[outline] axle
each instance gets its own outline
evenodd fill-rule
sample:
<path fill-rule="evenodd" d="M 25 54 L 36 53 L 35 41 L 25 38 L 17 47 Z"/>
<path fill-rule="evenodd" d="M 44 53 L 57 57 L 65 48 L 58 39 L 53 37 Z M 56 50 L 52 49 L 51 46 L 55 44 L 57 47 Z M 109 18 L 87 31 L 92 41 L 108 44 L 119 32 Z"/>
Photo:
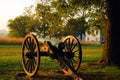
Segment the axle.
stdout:
<path fill-rule="evenodd" d="M 64 47 L 64 43 L 60 42 L 62 43 L 59 43 L 58 47 L 52 45 L 50 41 L 44 41 L 44 43 L 41 49 L 42 49 L 40 53 L 41 53 L 41 56 L 49 56 L 53 59 L 58 59 L 58 56 L 66 57 L 70 59 L 74 57 L 74 53 L 71 53 L 71 51 L 67 51 L 65 52 L 63 51 Z"/>

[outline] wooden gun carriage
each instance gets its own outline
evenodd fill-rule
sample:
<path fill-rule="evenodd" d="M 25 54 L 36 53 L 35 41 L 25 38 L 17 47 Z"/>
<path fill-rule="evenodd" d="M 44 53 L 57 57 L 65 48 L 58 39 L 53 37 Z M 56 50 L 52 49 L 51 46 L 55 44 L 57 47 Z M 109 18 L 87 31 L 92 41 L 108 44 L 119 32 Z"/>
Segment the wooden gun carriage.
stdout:
<path fill-rule="evenodd" d="M 41 62 L 40 58 L 43 56 L 48 56 L 52 59 L 58 60 L 57 61 L 58 63 L 61 67 L 63 72 L 68 75 L 72 75 L 74 78 L 79 77 L 78 72 L 78 70 L 80 66 L 82 58 L 82 52 L 81 45 L 79 41 L 76 37 L 71 35 L 66 37 L 62 41 L 58 43 L 58 46 L 53 45 L 51 42 L 52 41 L 47 41 L 47 40 L 42 43 L 42 45 L 41 45 L 38 43 L 42 41 L 38 41 L 36 37 L 32 34 L 27 34 L 25 38 L 22 45 L 22 62 L 23 68 L 26 74 L 31 77 L 36 75 L 37 71 L 38 73 L 39 66 Z"/>

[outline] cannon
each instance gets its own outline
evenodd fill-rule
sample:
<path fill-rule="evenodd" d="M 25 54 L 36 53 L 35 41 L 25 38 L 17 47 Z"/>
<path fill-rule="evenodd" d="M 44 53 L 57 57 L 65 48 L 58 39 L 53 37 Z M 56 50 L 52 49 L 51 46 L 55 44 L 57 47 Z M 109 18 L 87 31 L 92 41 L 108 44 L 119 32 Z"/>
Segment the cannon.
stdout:
<path fill-rule="evenodd" d="M 71 35 L 70 35 L 66 37 L 61 41 L 58 44 L 58 46 L 53 45 L 51 41 L 46 41 L 48 40 L 42 41 L 38 41 L 38 39 L 32 34 L 27 34 L 24 39 L 23 43 L 22 44 L 22 64 L 24 71 L 26 74 L 27 75 L 31 77 L 35 76 L 39 69 L 40 63 L 41 63 L 41 59 L 39 59 L 43 56 L 48 56 L 52 59 L 57 61 L 59 65 L 60 65 L 63 72 L 68 75 L 72 75 L 74 78 L 74 79 L 79 77 L 78 72 L 78 70 L 80 66 L 82 58 L 82 51 L 80 42 L 75 36 Z M 41 42 L 42 44 L 42 45 L 40 44 Z"/>

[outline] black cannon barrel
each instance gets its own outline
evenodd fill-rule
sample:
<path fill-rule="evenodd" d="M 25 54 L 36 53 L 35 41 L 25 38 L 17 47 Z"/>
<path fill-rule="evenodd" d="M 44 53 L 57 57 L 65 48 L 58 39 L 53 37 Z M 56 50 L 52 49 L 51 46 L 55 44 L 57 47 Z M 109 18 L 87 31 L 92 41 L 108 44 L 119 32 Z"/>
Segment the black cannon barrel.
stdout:
<path fill-rule="evenodd" d="M 36 39 L 42 43 L 44 43 L 44 41 L 48 41 L 52 43 L 52 45 L 56 46 L 57 48 L 58 46 L 60 42 L 60 41 L 50 39 L 46 38 L 38 38 Z"/>

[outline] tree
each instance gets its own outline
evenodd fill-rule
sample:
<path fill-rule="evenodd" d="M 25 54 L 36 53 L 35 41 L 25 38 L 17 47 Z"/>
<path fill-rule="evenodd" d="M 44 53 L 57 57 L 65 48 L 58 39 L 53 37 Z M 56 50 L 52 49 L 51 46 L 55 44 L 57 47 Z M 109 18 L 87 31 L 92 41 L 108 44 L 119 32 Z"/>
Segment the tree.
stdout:
<path fill-rule="evenodd" d="M 72 6 L 68 4 L 70 3 L 67 2 L 67 0 L 56 0 L 51 2 L 52 6 L 53 7 L 54 7 L 57 12 L 61 15 L 62 15 L 62 18 L 66 20 L 68 18 L 72 16 L 73 16 L 74 11 Z"/>
<path fill-rule="evenodd" d="M 49 28 L 48 26 L 47 34 L 51 36 L 49 37 L 53 36 L 56 37 L 60 37 L 62 34 L 61 35 L 63 27 L 62 24 L 63 26 L 63 20 L 62 22 L 61 17 L 58 12 L 50 12 L 52 13 L 48 13 L 46 17 L 47 21 Z"/>
<path fill-rule="evenodd" d="M 39 3 L 39 5 L 38 3 L 35 9 L 36 11 L 36 18 L 39 20 L 40 24 L 41 34 L 42 32 L 44 39 L 46 36 L 46 32 L 48 28 L 47 18 L 46 20 L 45 16 L 50 12 L 50 9 L 48 5 L 43 5 L 43 3 Z"/>
<path fill-rule="evenodd" d="M 33 5 L 30 6 L 24 8 L 24 10 L 23 15 L 26 16 L 33 17 L 34 15 L 34 11 L 35 13 Z"/>
<path fill-rule="evenodd" d="M 60 35 L 62 31 L 62 28 L 63 22 L 61 18 L 61 14 L 56 11 L 55 8 L 54 9 L 51 5 L 47 4 L 44 4 L 44 2 L 40 2 L 42 3 L 37 4 L 36 9 L 36 18 L 39 20 L 40 24 L 40 28 L 42 29 L 41 33 L 42 31 L 43 37 L 45 37 L 49 35 L 51 39 L 51 36 L 55 36 L 60 37 L 57 35 Z"/>
<path fill-rule="evenodd" d="M 38 34 L 36 35 L 39 35 L 39 32 L 42 30 L 38 27 L 40 27 L 40 23 L 39 20 L 35 19 L 37 18 L 30 17 L 30 18 L 26 25 L 26 33 L 34 32 Z"/>
<path fill-rule="evenodd" d="M 30 18 L 26 16 L 19 16 L 17 17 L 13 20 L 10 19 L 8 22 L 8 25 L 7 25 L 9 28 L 10 29 L 9 36 L 14 37 L 23 37 L 27 34 L 26 31 L 26 26 Z"/>
<path fill-rule="evenodd" d="M 119 24 L 120 14 L 119 16 L 120 12 L 119 13 L 120 6 L 120 2 L 119 0 L 113 1 L 115 0 L 105 0 L 106 3 L 103 5 L 106 5 L 107 9 L 106 10 L 107 16 L 108 18 L 106 24 L 107 22 L 105 36 L 105 40 L 103 52 L 102 59 L 100 59 L 99 63 L 104 63 L 115 64 L 119 66 L 120 66 L 120 57 L 119 59 L 120 55 L 120 49 L 119 51 L 120 47 L 120 39 L 119 37 L 120 33 L 119 28 Z M 95 3 L 98 4 L 98 2 Z"/>
<path fill-rule="evenodd" d="M 61 0 L 63 1 L 59 0 L 56 0 L 52 2 L 53 6 L 57 8 L 56 9 L 61 15 L 62 13 L 62 17 L 65 23 L 66 21 L 66 24 L 69 20 L 74 18 L 75 17 L 83 17 L 88 20 L 87 23 L 89 27 L 88 28 L 92 26 L 92 27 L 96 27 L 101 30 L 101 31 L 104 35 L 104 30 L 105 32 L 104 28 L 105 28 L 106 17 L 105 13 L 104 0 L 96 0 L 98 1 L 94 0 Z"/>
<path fill-rule="evenodd" d="M 69 35 L 69 34 L 73 35 L 77 34 L 80 35 L 81 38 L 80 38 L 82 41 L 82 34 L 85 34 L 85 32 L 87 29 L 87 27 L 86 22 L 84 17 L 78 17 L 80 18 L 73 19 L 69 19 L 67 23 L 65 29 L 64 27 L 65 33 Z"/>
<path fill-rule="evenodd" d="M 119 63 L 120 59 L 119 56 L 120 58 L 120 49 L 119 51 L 120 47 L 120 40 L 119 36 L 120 34 L 119 27 L 120 23 L 119 25 L 120 14 L 119 16 L 120 12 L 119 13 L 120 5 L 120 1 L 118 0 L 115 1 L 111 0 L 106 0 L 107 9 L 108 15 L 108 21 L 111 21 L 107 24 L 109 24 L 108 27 L 109 34 L 108 32 L 109 36 L 108 37 L 109 40 L 107 42 L 109 45 L 107 53 L 106 53 L 108 58 L 108 62 L 111 63 L 115 64 L 119 66 L 120 66 L 120 61 Z"/>

